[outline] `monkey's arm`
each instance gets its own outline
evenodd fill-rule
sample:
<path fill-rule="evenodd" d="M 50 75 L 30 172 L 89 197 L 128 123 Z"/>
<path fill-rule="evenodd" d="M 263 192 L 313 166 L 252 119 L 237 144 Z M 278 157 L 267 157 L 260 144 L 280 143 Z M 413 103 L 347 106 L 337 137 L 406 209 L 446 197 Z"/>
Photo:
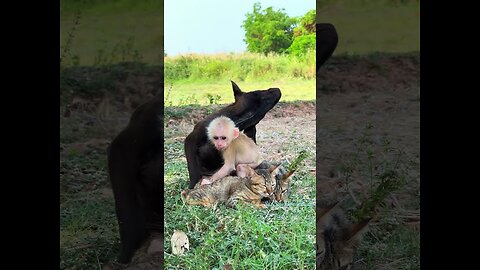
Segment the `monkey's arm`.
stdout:
<path fill-rule="evenodd" d="M 221 168 L 210 177 L 209 182 L 213 182 L 230 174 L 229 173 L 235 169 L 235 161 L 236 155 L 235 144 L 233 143 L 223 152 L 224 164 Z"/>
<path fill-rule="evenodd" d="M 234 163 L 225 163 L 217 172 L 210 177 L 210 182 L 212 182 L 224 177 L 230 174 L 230 172 L 234 170 L 235 166 L 234 167 Z"/>

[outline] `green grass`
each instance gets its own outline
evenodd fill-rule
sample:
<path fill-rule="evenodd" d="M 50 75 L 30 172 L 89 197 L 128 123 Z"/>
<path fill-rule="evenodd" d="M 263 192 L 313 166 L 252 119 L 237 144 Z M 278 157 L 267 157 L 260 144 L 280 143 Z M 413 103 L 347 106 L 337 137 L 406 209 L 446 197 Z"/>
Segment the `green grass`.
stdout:
<path fill-rule="evenodd" d="M 116 257 L 120 249 L 118 227 L 115 212 L 113 195 L 105 191 L 108 181 L 106 158 L 106 146 L 100 145 L 93 147 L 82 147 L 77 145 L 94 138 L 110 138 L 119 131 L 118 127 L 105 129 L 97 124 L 87 126 L 88 117 L 81 117 L 74 113 L 68 118 L 60 117 L 60 203 L 59 207 L 60 225 L 60 269 L 101 269 L 101 265 Z M 64 114 L 60 109 L 60 115 Z"/>
<path fill-rule="evenodd" d="M 274 54 L 265 55 L 249 53 L 231 54 L 214 54 L 210 55 L 192 54 L 165 58 L 165 105 L 170 106 L 181 106 L 189 104 L 198 104 L 202 105 L 213 104 L 225 104 L 234 102 L 230 80 L 235 81 L 244 92 L 277 87 L 281 89 L 282 93 L 281 101 L 310 100 L 315 100 L 315 53 L 311 51 L 302 57 Z"/>
<path fill-rule="evenodd" d="M 120 62 L 122 50 L 138 51 L 142 62 L 153 64 L 160 64 L 163 59 L 162 41 L 163 37 L 163 6 L 157 1 L 141 0 L 143 1 L 121 0 L 119 1 L 106 1 L 98 4 L 91 1 L 82 1 L 88 4 L 78 4 L 78 1 L 62 1 L 60 19 L 60 42 L 62 49 L 74 24 L 75 12 L 80 9 L 81 13 L 78 29 L 74 32 L 74 36 L 70 50 L 73 55 L 79 58 L 79 65 L 93 65 L 95 61 L 101 54 L 112 62 Z"/>
<path fill-rule="evenodd" d="M 250 81 L 273 80 L 278 78 L 289 79 L 314 79 L 316 74 L 315 63 L 315 51 L 309 51 L 304 55 L 297 57 L 289 55 L 271 53 L 266 55 L 255 53 L 207 54 L 189 54 L 165 58 L 165 77 L 167 81 L 208 81 L 233 78 L 244 81 Z"/>
<path fill-rule="evenodd" d="M 384 229 L 374 228 L 372 229 L 365 235 L 364 242 L 359 248 L 357 258 L 362 259 L 360 264 L 364 266 L 360 269 L 404 269 L 415 270 L 420 269 L 420 230 L 413 230 L 403 225 L 401 225 L 389 231 Z"/>
<path fill-rule="evenodd" d="M 91 269 L 95 268 L 100 269 L 99 265 L 117 255 L 119 251 L 119 240 L 114 207 L 113 200 L 103 198 L 94 192 L 85 192 L 74 196 L 70 196 L 68 201 L 61 203 L 60 216 L 60 269 Z"/>
<path fill-rule="evenodd" d="M 324 5 L 318 10 L 317 19 L 320 22 L 326 22 L 334 24 L 337 30 L 339 38 L 338 46 L 334 54 L 364 54 L 374 52 L 407 52 L 420 50 L 420 10 L 419 1 L 405 1 L 407 4 L 394 4 L 401 1 L 372 0 L 368 1 L 352 1 L 338 0 L 336 1 L 330 1 Z"/>
<path fill-rule="evenodd" d="M 183 155 L 183 141 L 172 139 L 181 136 L 175 130 L 166 127 L 165 132 L 165 253 L 165 269 L 224 269 L 224 264 L 231 264 L 234 269 L 313 269 L 315 265 L 315 226 L 313 217 L 315 213 L 315 177 L 309 173 L 301 166 L 292 180 L 292 193 L 287 202 L 268 204 L 267 209 L 258 209 L 246 204 L 240 204 L 237 209 L 230 209 L 221 204 L 214 208 L 207 208 L 199 206 L 186 206 L 181 199 L 180 192 L 188 186 L 188 173 L 185 159 Z M 171 253 L 170 239 L 175 229 L 184 231 L 188 235 L 191 249 L 182 256 L 176 256 Z M 309 162 L 315 163 L 310 157 Z"/>
<path fill-rule="evenodd" d="M 361 220 L 368 217 L 374 217 L 365 236 L 361 242 L 356 256 L 357 260 L 357 268 L 362 270 L 411 269 L 420 269 L 420 231 L 408 226 L 407 217 L 420 218 L 419 186 L 411 174 L 415 172 L 416 162 L 412 154 L 393 146 L 391 138 L 380 135 L 373 122 L 367 124 L 363 132 L 358 132 L 354 144 L 339 157 L 341 164 L 338 168 L 341 176 L 345 182 L 345 186 L 336 191 L 340 193 L 343 192 L 348 199 L 343 202 L 344 208 L 352 220 Z M 401 204 L 401 207 L 386 202 L 392 198 L 397 198 L 396 203 Z M 351 199 L 351 194 L 355 194 L 355 199 L 362 203 L 358 204 Z"/>
<path fill-rule="evenodd" d="M 108 180 L 106 171 L 105 154 L 94 151 L 80 154 L 73 151 L 61 154 L 60 171 L 60 269 L 100 269 L 99 265 L 117 256 L 119 249 L 119 239 L 118 228 L 115 213 L 113 198 L 102 193 L 101 188 L 105 186 Z"/>
<path fill-rule="evenodd" d="M 204 105 L 211 104 L 209 97 L 219 95 L 219 99 L 214 98 L 212 101 L 213 104 L 228 104 L 234 101 L 231 84 L 229 80 L 210 82 L 178 82 L 172 83 L 165 81 L 165 102 L 166 106 L 183 106 L 189 104 L 197 104 Z M 277 87 L 282 91 L 282 96 L 280 101 L 284 102 L 288 101 L 305 100 L 315 100 L 315 80 L 280 80 L 282 79 L 265 82 L 243 82 L 234 80 L 241 89 L 245 92 L 249 92 L 255 90 L 265 89 Z"/>

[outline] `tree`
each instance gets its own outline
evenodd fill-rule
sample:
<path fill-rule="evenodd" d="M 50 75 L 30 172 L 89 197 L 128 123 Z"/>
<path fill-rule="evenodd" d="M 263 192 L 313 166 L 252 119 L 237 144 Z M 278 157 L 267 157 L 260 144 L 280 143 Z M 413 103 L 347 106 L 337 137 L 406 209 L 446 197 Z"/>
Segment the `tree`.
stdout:
<path fill-rule="evenodd" d="M 315 23 L 316 10 L 309 10 L 304 16 L 299 19 L 299 24 L 294 28 L 293 33 L 293 41 L 290 47 L 288 48 L 287 53 L 297 56 L 301 56 L 309 50 L 316 48 L 316 27 L 315 29 L 316 21 Z"/>
<path fill-rule="evenodd" d="M 258 2 L 254 4 L 252 13 L 247 13 L 244 22 L 242 26 L 245 30 L 245 41 L 247 45 L 247 50 L 251 52 L 262 53 L 268 54 L 267 53 L 272 52 L 283 53 L 289 48 L 292 43 L 293 37 L 293 29 L 296 22 L 296 18 L 290 18 L 282 9 L 275 12 L 271 6 L 261 11 L 261 6 Z"/>

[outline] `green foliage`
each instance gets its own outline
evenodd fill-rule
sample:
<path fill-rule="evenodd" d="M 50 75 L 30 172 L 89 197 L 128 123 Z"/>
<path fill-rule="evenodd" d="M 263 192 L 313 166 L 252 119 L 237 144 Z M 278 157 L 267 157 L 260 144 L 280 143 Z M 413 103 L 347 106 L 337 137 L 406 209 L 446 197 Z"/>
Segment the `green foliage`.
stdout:
<path fill-rule="evenodd" d="M 403 225 L 396 226 L 389 230 L 385 230 L 385 227 L 392 227 L 388 225 L 390 218 L 379 219 L 376 226 L 370 226 L 369 231 L 365 236 L 363 242 L 360 246 L 358 252 L 358 258 L 362 258 L 362 263 L 358 263 L 364 266 L 357 269 L 399 269 L 420 270 L 420 230 L 413 230 L 407 226 Z M 389 268 L 382 268 L 378 265 L 387 265 Z"/>
<path fill-rule="evenodd" d="M 214 104 L 218 104 L 218 103 L 221 98 L 221 96 L 217 94 L 213 94 L 207 93 L 206 96 L 208 100 L 210 105 Z"/>
<path fill-rule="evenodd" d="M 341 169 L 345 178 L 347 188 L 353 178 L 358 177 L 365 179 L 369 183 L 370 189 L 367 196 L 362 200 L 360 205 L 351 209 L 352 217 L 355 221 L 373 217 L 376 215 L 378 209 L 384 205 L 384 200 L 407 184 L 407 172 L 410 165 L 404 159 L 404 153 L 392 147 L 389 139 L 385 138 L 381 141 L 381 147 L 378 146 L 378 139 L 373 138 L 374 125 L 368 122 L 364 131 L 355 144 L 357 152 L 352 155 L 350 159 L 345 159 L 344 163 Z"/>
<path fill-rule="evenodd" d="M 295 27 L 293 31 L 294 37 L 297 37 L 303 35 L 308 35 L 316 32 L 316 23 L 315 18 L 316 14 L 316 10 L 310 10 L 303 16 L 299 19 L 299 24 Z"/>
<path fill-rule="evenodd" d="M 316 35 L 314 32 L 313 34 L 303 35 L 298 36 L 294 38 L 292 45 L 288 48 L 288 52 L 293 55 L 296 56 L 301 56 L 308 52 L 308 51 L 315 50 L 316 46 Z"/>
<path fill-rule="evenodd" d="M 104 199 L 94 192 L 77 194 L 69 197 L 71 200 L 60 205 L 60 269 L 93 269 L 94 266 L 98 267 L 101 262 L 105 262 L 116 256 L 119 252 L 118 237 L 118 231 L 116 223 L 114 203 L 112 199 Z"/>
<path fill-rule="evenodd" d="M 232 94 L 232 90 L 229 79 L 224 80 L 219 80 L 214 82 L 210 81 L 194 81 L 171 83 L 167 81 L 167 85 L 173 85 L 171 89 L 169 86 L 165 89 L 165 96 L 164 103 L 166 107 L 173 106 L 184 106 L 188 104 L 205 105 L 210 105 L 210 100 L 207 95 L 209 94 L 213 96 L 212 104 L 229 104 L 235 101 Z M 300 101 L 311 101 L 315 100 L 315 79 L 306 80 L 302 79 L 293 79 L 283 80 L 283 78 L 273 80 L 255 81 L 239 81 L 234 78 L 232 79 L 239 84 L 242 90 L 249 92 L 253 90 L 266 89 L 273 87 L 277 87 L 281 89 L 282 95 L 281 102 Z M 215 98 L 215 96 L 220 96 L 220 98 Z M 191 97 L 195 97 L 194 101 Z"/>
<path fill-rule="evenodd" d="M 308 156 L 308 154 L 306 150 L 301 150 L 297 157 L 289 164 L 287 171 L 296 171 L 298 168 L 301 162 L 307 158 Z"/>
<path fill-rule="evenodd" d="M 82 12 L 78 11 L 76 13 L 75 11 L 73 25 L 70 31 L 68 32 L 67 37 L 65 43 L 61 48 L 60 57 L 60 67 L 65 66 L 71 65 L 74 66 L 78 66 L 79 64 L 79 56 L 72 53 L 72 48 L 74 37 L 80 23 L 81 13 Z"/>
<path fill-rule="evenodd" d="M 245 30 L 245 38 L 244 40 L 247 44 L 247 50 L 251 52 L 262 53 L 266 54 L 270 52 L 283 53 L 292 44 L 293 28 L 296 22 L 296 18 L 290 18 L 283 10 L 274 11 L 271 6 L 261 11 L 261 6 L 258 2 L 254 4 L 253 13 L 247 13 L 244 22 L 242 26 Z"/>
<path fill-rule="evenodd" d="M 165 78 L 167 78 L 172 81 L 174 81 L 184 79 L 188 79 L 192 73 L 191 69 L 191 65 L 194 60 L 194 58 L 190 56 L 181 55 L 175 58 L 174 57 L 174 61 L 165 61 L 166 65 L 164 70 Z"/>
<path fill-rule="evenodd" d="M 288 53 L 297 57 L 304 55 L 309 51 L 315 50 L 316 46 L 316 21 L 315 23 L 316 10 L 310 10 L 303 16 L 299 20 L 298 25 L 294 28 L 293 33 L 293 41 L 291 45 L 287 50 Z"/>
<path fill-rule="evenodd" d="M 169 82 L 188 81 L 193 82 L 227 80 L 233 79 L 243 81 L 275 80 L 279 78 L 288 79 L 315 79 L 315 50 L 304 52 L 297 57 L 291 57 L 285 54 L 270 53 L 266 55 L 255 53 L 225 54 L 205 55 L 195 54 L 175 56 L 175 57 L 165 57 L 165 80 Z"/>
<path fill-rule="evenodd" d="M 125 43 L 119 43 L 115 44 L 110 53 L 107 53 L 104 49 L 100 49 L 94 59 L 93 66 L 101 66 L 110 65 L 114 63 L 123 62 L 133 62 L 142 63 L 142 56 L 137 49 L 134 49 L 135 43 L 134 37 L 129 37 Z"/>
<path fill-rule="evenodd" d="M 116 219 L 113 198 L 101 192 L 102 188 L 106 186 L 108 182 L 106 158 L 106 147 L 102 149 L 98 147 L 90 148 L 86 151 L 79 152 L 74 146 L 78 143 L 97 136 L 106 136 L 106 131 L 97 126 L 98 132 L 93 130 L 95 127 L 85 125 L 85 120 L 73 116 L 69 118 L 61 118 L 60 141 L 60 205 L 59 209 L 60 225 L 60 269 L 96 269 L 101 264 L 117 256 L 119 250 L 118 227 Z"/>
<path fill-rule="evenodd" d="M 378 182 L 377 186 L 370 196 L 363 201 L 360 206 L 353 214 L 353 218 L 357 221 L 370 217 L 374 216 L 376 211 L 376 207 L 383 205 L 383 202 L 388 195 L 390 195 L 395 191 L 402 187 L 405 183 L 405 176 L 400 174 L 396 171 L 392 169 L 385 171 L 375 177 L 378 177 Z"/>

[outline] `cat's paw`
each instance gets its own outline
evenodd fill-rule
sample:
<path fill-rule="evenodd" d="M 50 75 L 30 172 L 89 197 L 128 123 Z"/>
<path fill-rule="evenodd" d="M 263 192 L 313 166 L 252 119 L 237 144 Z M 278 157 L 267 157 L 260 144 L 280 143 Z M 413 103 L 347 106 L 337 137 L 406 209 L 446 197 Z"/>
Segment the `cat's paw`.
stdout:
<path fill-rule="evenodd" d="M 264 204 L 263 203 L 255 205 L 258 207 L 256 208 L 263 209 L 267 208 L 268 207 Z"/>

